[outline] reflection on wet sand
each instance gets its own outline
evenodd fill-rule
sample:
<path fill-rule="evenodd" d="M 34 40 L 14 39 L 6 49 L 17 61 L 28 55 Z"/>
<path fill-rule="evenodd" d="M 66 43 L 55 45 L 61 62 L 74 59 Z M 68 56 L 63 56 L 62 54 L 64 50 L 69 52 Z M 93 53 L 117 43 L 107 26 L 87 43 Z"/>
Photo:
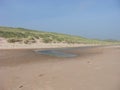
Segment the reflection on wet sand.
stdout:
<path fill-rule="evenodd" d="M 47 49 L 48 50 L 44 49 L 24 49 L 16 50 L 18 49 L 10 50 L 1 50 L 0 53 L 0 66 L 9 66 L 23 64 L 38 62 L 52 62 L 57 61 L 70 60 L 74 58 L 75 59 L 81 57 L 81 58 L 84 57 L 91 55 L 100 54 L 102 53 L 102 48 L 81 48 L 83 47 L 79 48 L 80 49 L 76 48 L 58 49 Z M 42 51 L 42 54 L 36 53 L 36 51 Z M 55 54 L 55 55 L 46 55 L 50 53 Z M 62 55 L 56 57 L 56 54 L 57 55 L 60 54 Z M 48 51 L 50 51 L 46 54 L 45 54 L 47 50 Z M 69 57 L 69 59 L 66 59 L 66 57 Z M 52 53 L 51 51 L 52 50 Z"/>

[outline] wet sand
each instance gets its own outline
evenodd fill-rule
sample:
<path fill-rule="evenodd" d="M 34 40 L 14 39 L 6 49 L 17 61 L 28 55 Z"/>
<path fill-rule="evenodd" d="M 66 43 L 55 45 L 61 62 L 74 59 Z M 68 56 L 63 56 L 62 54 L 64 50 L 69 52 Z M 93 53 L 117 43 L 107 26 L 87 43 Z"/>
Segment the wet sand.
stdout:
<path fill-rule="evenodd" d="M 114 47 L 98 47 L 84 48 L 64 49 L 58 50 L 69 53 L 77 54 L 77 57 L 69 58 L 58 57 L 52 56 L 42 55 L 35 52 L 33 51 L 39 49 L 28 49 L 0 50 L 0 90 L 120 90 L 120 47 Z M 41 49 L 39 50 L 43 50 L 45 49 Z"/>

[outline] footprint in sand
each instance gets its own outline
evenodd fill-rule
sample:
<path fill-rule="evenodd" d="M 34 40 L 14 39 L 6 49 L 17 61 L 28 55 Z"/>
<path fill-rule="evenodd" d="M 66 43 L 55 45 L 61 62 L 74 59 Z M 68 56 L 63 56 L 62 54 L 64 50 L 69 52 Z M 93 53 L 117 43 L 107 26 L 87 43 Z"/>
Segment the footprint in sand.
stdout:
<path fill-rule="evenodd" d="M 21 88 L 24 86 L 22 85 L 20 86 L 18 87 Z"/>
<path fill-rule="evenodd" d="M 44 74 L 39 74 L 39 78 L 40 77 L 44 76 Z"/>

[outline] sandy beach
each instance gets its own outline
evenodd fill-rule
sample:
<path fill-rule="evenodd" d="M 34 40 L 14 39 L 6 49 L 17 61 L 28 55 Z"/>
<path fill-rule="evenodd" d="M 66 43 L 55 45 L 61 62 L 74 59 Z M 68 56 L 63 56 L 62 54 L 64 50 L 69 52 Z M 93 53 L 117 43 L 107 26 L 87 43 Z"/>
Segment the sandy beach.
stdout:
<path fill-rule="evenodd" d="M 59 51 L 76 54 L 77 55 L 76 57 L 68 58 L 58 57 L 39 54 L 34 51 L 35 50 L 46 50 L 44 49 L 0 49 L 0 90 L 120 90 L 120 46 L 113 46 L 109 47 L 105 46 L 107 47 L 86 47 L 88 48 L 83 47 L 68 49 L 60 49 Z"/>

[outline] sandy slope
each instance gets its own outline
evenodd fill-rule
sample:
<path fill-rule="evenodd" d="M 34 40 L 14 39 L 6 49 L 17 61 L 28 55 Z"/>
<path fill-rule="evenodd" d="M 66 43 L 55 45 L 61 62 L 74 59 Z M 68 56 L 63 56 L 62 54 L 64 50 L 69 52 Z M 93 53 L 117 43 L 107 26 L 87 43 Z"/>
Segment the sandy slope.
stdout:
<path fill-rule="evenodd" d="M 88 46 L 96 46 L 99 44 L 79 44 L 75 43 L 77 44 L 73 44 L 71 43 L 72 44 L 66 43 L 45 43 L 37 41 L 38 42 L 30 44 L 18 43 L 8 43 L 6 39 L 5 38 L 1 38 L 0 36 L 0 49 L 25 49 L 38 48 L 57 48 L 70 47 L 75 47 Z"/>
<path fill-rule="evenodd" d="M 31 50 L 1 50 L 0 53 L 0 90 L 120 90 L 120 48 L 118 47 L 111 47 L 107 48 L 103 47 L 105 48 L 93 48 L 83 49 L 71 50 L 67 51 L 70 52 L 78 54 L 80 56 L 73 58 L 59 58 L 48 56 L 40 55 L 35 53 Z"/>

